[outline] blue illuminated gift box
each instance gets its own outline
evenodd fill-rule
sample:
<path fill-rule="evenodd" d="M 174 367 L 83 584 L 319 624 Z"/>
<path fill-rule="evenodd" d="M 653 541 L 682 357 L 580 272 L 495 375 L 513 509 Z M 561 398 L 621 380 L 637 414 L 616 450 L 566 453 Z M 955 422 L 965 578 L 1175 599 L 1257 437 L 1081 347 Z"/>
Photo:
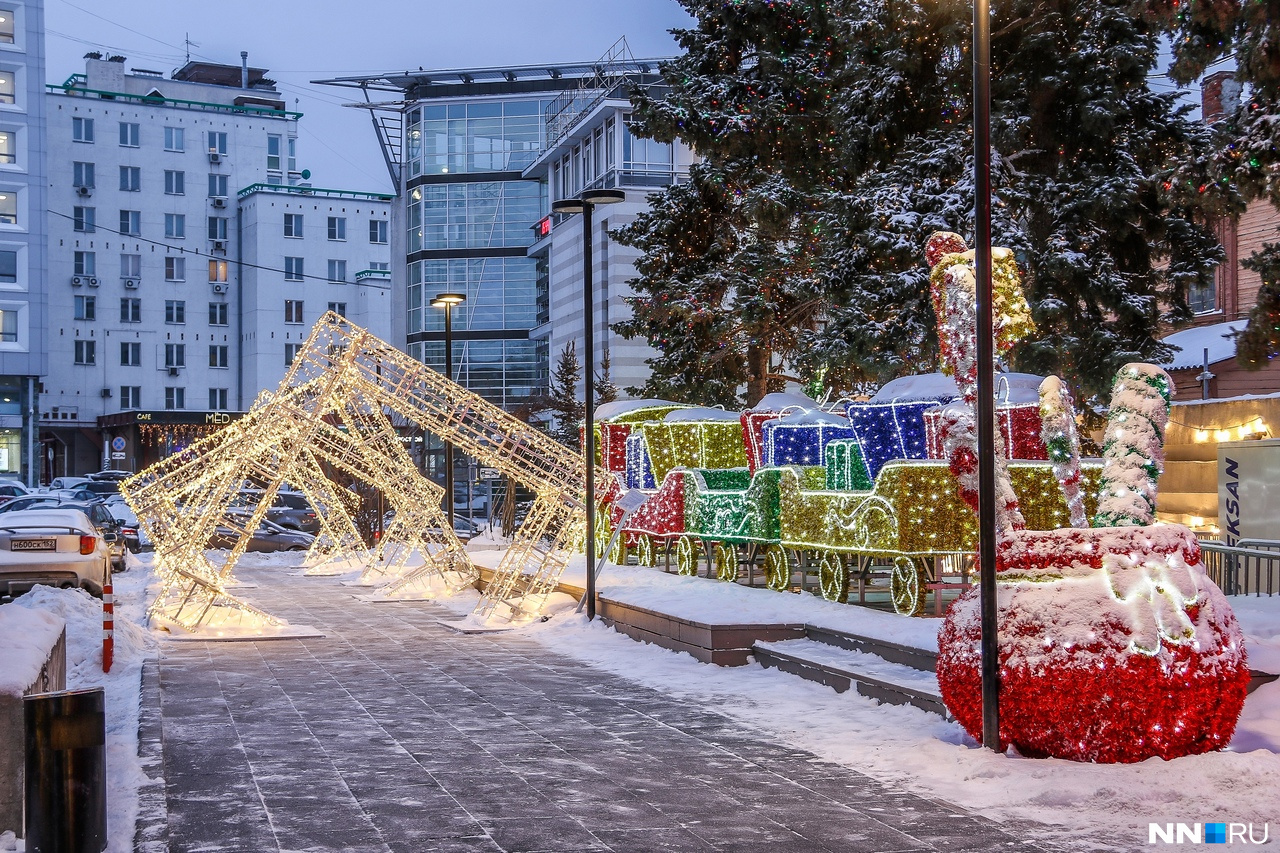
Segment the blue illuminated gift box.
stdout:
<path fill-rule="evenodd" d="M 904 377 L 888 382 L 871 400 L 850 402 L 845 411 L 858 439 L 869 474 L 873 480 L 887 462 L 897 459 L 923 459 L 929 456 L 924 413 L 933 408 L 950 402 L 960 396 L 953 379 L 940 373 Z"/>
<path fill-rule="evenodd" d="M 821 466 L 825 464 L 825 448 L 833 440 L 856 438 L 856 433 L 846 418 L 817 410 L 796 412 L 777 419 L 766 421 L 762 428 L 764 450 L 763 465 L 771 467 L 786 465 Z"/>
<path fill-rule="evenodd" d="M 637 431 L 626 437 L 625 444 L 626 459 L 625 476 L 625 481 L 628 488 L 635 488 L 647 490 L 653 490 L 657 488 L 643 432 Z"/>

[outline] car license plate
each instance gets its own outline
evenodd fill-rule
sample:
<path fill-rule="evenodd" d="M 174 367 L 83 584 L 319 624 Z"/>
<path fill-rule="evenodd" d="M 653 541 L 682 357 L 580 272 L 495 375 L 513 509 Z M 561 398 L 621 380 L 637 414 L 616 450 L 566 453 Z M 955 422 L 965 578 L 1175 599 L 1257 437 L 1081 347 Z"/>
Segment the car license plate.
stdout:
<path fill-rule="evenodd" d="M 38 539 L 13 539 L 10 543 L 10 551 L 55 551 L 57 542 L 56 538 L 42 538 Z"/>

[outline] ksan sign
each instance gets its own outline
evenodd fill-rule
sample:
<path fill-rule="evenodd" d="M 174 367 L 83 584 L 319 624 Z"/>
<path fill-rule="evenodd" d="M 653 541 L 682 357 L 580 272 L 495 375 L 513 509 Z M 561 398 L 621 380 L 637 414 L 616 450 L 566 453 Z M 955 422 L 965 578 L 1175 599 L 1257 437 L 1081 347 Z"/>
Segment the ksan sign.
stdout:
<path fill-rule="evenodd" d="M 1267 843 L 1269 835 L 1269 824 L 1263 823 L 1260 832 L 1255 830 L 1255 825 L 1251 823 L 1204 823 L 1149 823 L 1149 844 L 1238 844 L 1259 845 Z"/>
<path fill-rule="evenodd" d="M 1218 524 L 1223 542 L 1233 546 L 1240 540 L 1280 540 L 1280 439 L 1222 442 L 1217 447 Z"/>

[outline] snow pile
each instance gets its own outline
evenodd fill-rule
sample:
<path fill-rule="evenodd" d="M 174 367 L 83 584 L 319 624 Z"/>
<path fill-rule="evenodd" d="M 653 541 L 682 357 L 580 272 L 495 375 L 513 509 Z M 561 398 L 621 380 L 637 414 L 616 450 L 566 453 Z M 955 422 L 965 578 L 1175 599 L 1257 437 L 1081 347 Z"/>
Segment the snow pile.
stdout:
<path fill-rule="evenodd" d="M 52 613 L 16 607 L 11 604 L 0 607 L 0 658 L 5 662 L 0 671 L 0 695 L 19 697 L 38 679 L 49 650 L 54 646 L 65 625 L 65 621 Z"/>
<path fill-rule="evenodd" d="M 595 409 L 595 418 L 597 422 L 608 420 L 635 412 L 647 409 L 667 407 L 683 408 L 686 404 L 654 398 L 647 399 L 619 400 L 598 405 Z"/>
<path fill-rule="evenodd" d="M 740 421 L 740 413 L 727 411 L 723 409 L 707 407 L 694 407 L 674 410 L 664 416 L 663 420 L 669 422 L 736 421 Z"/>
<path fill-rule="evenodd" d="M 155 581 L 149 569 L 150 554 L 141 562 L 133 555 L 126 555 L 134 571 L 115 575 L 114 661 L 110 674 L 102 673 L 102 602 L 81 590 L 66 590 L 39 585 L 0 610 L 20 608 L 44 619 L 65 622 L 67 634 L 67 689 L 85 689 L 102 686 L 105 690 L 109 853 L 126 853 L 133 850 L 133 836 L 138 810 L 138 790 L 146 778 L 137 756 L 141 675 L 144 660 L 155 657 L 157 646 L 154 638 L 143 626 L 148 599 L 147 586 Z M 0 669 L 8 670 L 7 659 Z"/>
<path fill-rule="evenodd" d="M 1171 758 L 1219 749 L 1229 743 L 1244 702 L 1249 675 L 1242 631 L 1225 597 L 1205 574 L 1195 536 L 1179 525 L 1014 532 L 1001 555 L 998 588 L 1001 682 L 1001 741 L 1015 745 L 1021 754 L 1103 762 L 1135 762 L 1154 756 Z M 939 635 L 938 681 L 947 706 L 972 736 L 981 736 L 979 591 L 974 587 L 952 605 Z"/>
<path fill-rule="evenodd" d="M 940 372 L 907 376 L 892 380 L 886 384 L 868 401 L 874 403 L 949 400 L 961 395 L 953 378 Z"/>
<path fill-rule="evenodd" d="M 755 405 L 745 411 L 750 412 L 782 412 L 792 409 L 806 410 L 818 408 L 819 404 L 808 396 L 802 394 L 787 392 L 771 392 L 762 397 Z"/>

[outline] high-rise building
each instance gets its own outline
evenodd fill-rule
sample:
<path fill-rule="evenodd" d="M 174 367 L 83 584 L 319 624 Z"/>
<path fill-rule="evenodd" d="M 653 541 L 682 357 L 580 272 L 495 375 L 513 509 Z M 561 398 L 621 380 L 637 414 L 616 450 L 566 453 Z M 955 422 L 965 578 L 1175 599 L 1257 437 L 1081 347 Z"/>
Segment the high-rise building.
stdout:
<path fill-rule="evenodd" d="M 48 225 L 50 242 L 48 367 L 39 404 L 46 478 L 111 467 L 138 470 L 244 412 L 261 390 L 274 387 L 285 371 L 285 362 L 325 307 L 356 312 L 365 325 L 384 326 L 389 298 L 366 298 L 369 293 L 385 294 L 388 245 L 369 241 L 372 220 L 385 236 L 390 197 L 312 188 L 296 160 L 298 113 L 289 110 L 264 69 L 249 67 L 245 53 L 240 66 L 191 61 L 170 75 L 126 66 L 122 57 L 87 60 L 86 71 L 48 89 L 49 185 Z"/>
<path fill-rule="evenodd" d="M 15 477 L 33 485 L 38 480 L 40 455 L 36 418 L 39 382 L 46 366 L 47 318 L 46 287 L 47 255 L 44 211 L 46 207 L 43 6 L 41 0 L 0 0 L 0 477 Z"/>

